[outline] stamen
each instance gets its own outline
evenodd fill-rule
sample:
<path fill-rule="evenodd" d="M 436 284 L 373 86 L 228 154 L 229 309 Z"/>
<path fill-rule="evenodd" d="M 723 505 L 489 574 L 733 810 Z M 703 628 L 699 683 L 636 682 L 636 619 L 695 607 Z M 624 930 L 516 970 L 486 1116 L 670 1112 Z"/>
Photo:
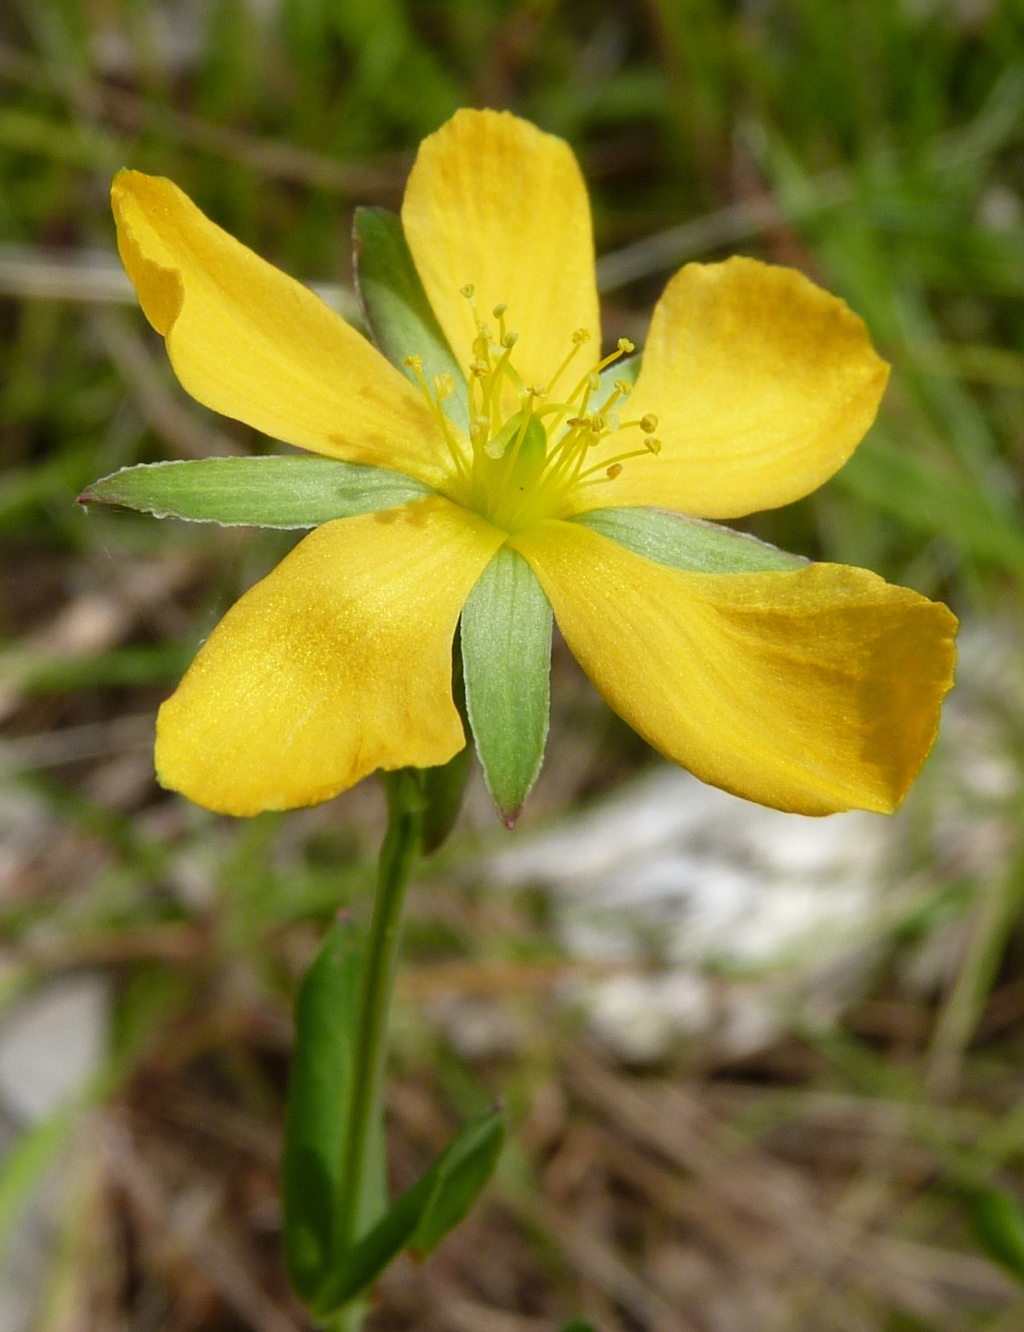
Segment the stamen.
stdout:
<path fill-rule="evenodd" d="M 405 357 L 403 364 L 412 370 L 429 408 L 440 428 L 445 442 L 459 475 L 465 479 L 467 475 L 464 458 L 451 433 L 451 425 L 441 405 L 442 401 L 453 394 L 455 389 L 454 376 L 444 372 L 434 376 L 434 384 L 437 395 L 436 399 L 431 393 L 423 371 L 423 361 L 421 356 L 415 354 Z"/>
<path fill-rule="evenodd" d="M 551 389 L 565 371 L 580 347 L 590 340 L 590 332 L 585 328 L 581 327 L 574 331 L 572 337 L 573 347 L 547 384 L 546 392 L 550 393 Z"/>

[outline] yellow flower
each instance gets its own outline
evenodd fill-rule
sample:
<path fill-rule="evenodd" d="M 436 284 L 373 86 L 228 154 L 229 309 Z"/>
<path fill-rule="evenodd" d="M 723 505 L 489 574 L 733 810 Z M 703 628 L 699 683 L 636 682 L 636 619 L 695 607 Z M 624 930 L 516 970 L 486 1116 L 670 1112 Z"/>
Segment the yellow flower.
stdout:
<path fill-rule="evenodd" d="M 635 388 L 625 376 L 603 401 L 598 310 L 589 204 L 580 171 L 567 144 L 506 113 L 462 111 L 422 144 L 401 207 L 405 235 L 433 312 L 469 382 L 469 417 L 450 411 L 454 376 L 428 375 L 412 356 L 407 377 L 315 296 L 213 225 L 171 181 L 123 171 L 112 188 L 121 254 L 149 321 L 162 334 L 179 381 L 199 401 L 283 441 L 333 458 L 405 472 L 434 492 L 395 508 L 325 523 L 227 613 L 158 717 L 157 766 L 161 781 L 211 809 L 239 815 L 322 802 L 376 769 L 445 764 L 466 742 L 452 697 L 451 648 L 461 611 L 474 585 L 501 547 L 518 551 L 539 580 L 567 643 L 608 703 L 660 752 L 716 786 L 781 809 L 816 815 L 856 807 L 889 812 L 900 803 L 934 740 L 941 700 L 951 683 L 956 621 L 947 609 L 858 568 L 815 563 L 791 570 L 709 573 L 662 564 L 614 540 L 614 510 L 646 505 L 701 519 L 723 519 L 789 503 L 817 488 L 843 464 L 872 422 L 888 376 L 859 317 L 797 272 L 743 258 L 682 268 L 658 302 Z"/>

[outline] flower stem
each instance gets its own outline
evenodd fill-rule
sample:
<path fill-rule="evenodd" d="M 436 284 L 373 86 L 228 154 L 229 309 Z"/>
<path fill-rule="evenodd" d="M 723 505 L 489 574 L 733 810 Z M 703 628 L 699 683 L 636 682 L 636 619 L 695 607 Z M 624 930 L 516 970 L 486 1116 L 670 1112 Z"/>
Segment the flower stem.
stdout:
<path fill-rule="evenodd" d="M 406 887 L 420 849 L 424 801 L 418 772 L 410 769 L 382 774 L 388 803 L 388 823 L 378 862 L 378 876 L 363 971 L 353 1069 L 352 1095 L 345 1129 L 336 1236 L 339 1251 L 343 1251 L 359 1238 L 359 1229 L 366 1224 L 363 1215 L 374 1128 L 381 1112 L 388 1018 L 391 1004 Z"/>

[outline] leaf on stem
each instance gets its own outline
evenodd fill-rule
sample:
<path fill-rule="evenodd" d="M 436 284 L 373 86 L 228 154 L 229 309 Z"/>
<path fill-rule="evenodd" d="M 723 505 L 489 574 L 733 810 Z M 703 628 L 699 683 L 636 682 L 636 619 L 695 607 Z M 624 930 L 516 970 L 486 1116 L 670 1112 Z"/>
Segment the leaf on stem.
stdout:
<path fill-rule="evenodd" d="M 282 1169 L 284 1247 L 289 1274 L 297 1292 L 307 1300 L 315 1300 L 329 1274 L 338 1181 L 340 1170 L 340 1126 L 347 1121 L 347 1102 L 350 1092 L 363 955 L 362 930 L 351 920 L 336 921 L 301 986 L 296 1007 L 296 1041 L 291 1070 Z"/>
<path fill-rule="evenodd" d="M 397 1200 L 385 1216 L 344 1257 L 323 1287 L 323 1293 L 316 1306 L 321 1316 L 335 1312 L 371 1285 L 402 1249 L 407 1247 L 418 1256 L 427 1256 L 456 1224 L 462 1220 L 494 1171 L 504 1140 L 504 1113 L 499 1109 L 464 1127 L 418 1181 Z"/>
<path fill-rule="evenodd" d="M 1010 1272 L 1020 1281 L 1024 1281 L 1024 1217 L 1015 1199 L 1003 1190 L 983 1189 L 976 1192 L 971 1199 L 970 1212 L 973 1230 L 979 1243 L 988 1255 Z"/>

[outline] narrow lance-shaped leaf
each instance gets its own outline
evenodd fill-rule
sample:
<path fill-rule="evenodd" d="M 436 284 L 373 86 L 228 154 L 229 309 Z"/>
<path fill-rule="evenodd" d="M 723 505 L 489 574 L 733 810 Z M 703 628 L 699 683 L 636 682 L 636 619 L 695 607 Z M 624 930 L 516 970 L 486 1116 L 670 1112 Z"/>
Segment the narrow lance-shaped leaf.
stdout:
<path fill-rule="evenodd" d="M 396 1201 L 384 1217 L 337 1263 L 316 1304 L 319 1314 L 329 1314 L 343 1307 L 373 1283 L 402 1249 L 408 1247 L 419 1256 L 430 1254 L 447 1232 L 461 1221 L 494 1171 L 504 1140 L 504 1114 L 499 1109 L 464 1127 L 419 1180 Z"/>
<path fill-rule="evenodd" d="M 333 926 L 302 983 L 296 1007 L 296 1042 L 291 1069 L 282 1169 L 285 1257 L 294 1287 L 307 1301 L 315 1298 L 328 1275 L 341 1156 L 340 1127 L 346 1122 L 363 955 L 362 932 L 355 923 L 344 919 Z"/>
<path fill-rule="evenodd" d="M 424 483 L 400 473 L 374 467 L 315 457 L 265 455 L 162 462 L 125 468 L 91 484 L 79 498 L 79 504 L 110 504 L 160 516 L 232 526 L 256 526 L 289 529 L 311 528 L 332 520 L 398 506 L 433 493 Z"/>
<path fill-rule="evenodd" d="M 504 1115 L 502 1109 L 497 1109 L 462 1129 L 437 1161 L 435 1184 L 409 1245 L 410 1249 L 419 1256 L 426 1256 L 434 1250 L 446 1234 L 464 1218 L 496 1167 L 504 1141 Z"/>
<path fill-rule="evenodd" d="M 543 760 L 549 717 L 552 610 L 536 577 L 521 556 L 505 546 L 497 552 L 471 592 L 464 608 L 461 626 L 467 709 L 486 783 L 497 808 L 509 827 L 513 824 L 539 772 Z"/>
<path fill-rule="evenodd" d="M 400 217 L 382 208 L 358 208 L 353 221 L 354 265 L 357 287 L 373 339 L 383 354 L 415 384 L 418 378 L 405 359 L 413 355 L 422 358 L 422 372 L 429 385 L 437 374 L 451 374 L 454 390 L 443 409 L 463 432 L 469 433 L 468 392 L 465 373 L 453 353 L 428 300 L 407 243 Z"/>
<path fill-rule="evenodd" d="M 710 522 L 649 508 L 607 508 L 580 515 L 573 520 L 657 563 L 680 569 L 706 573 L 743 573 L 774 570 L 783 571 L 804 567 L 809 562 L 802 557 L 785 552 L 754 537 Z"/>
<path fill-rule="evenodd" d="M 1024 1217 L 1016 1201 L 1007 1193 L 994 1189 L 981 1189 L 971 1198 L 970 1207 L 971 1220 L 976 1237 L 988 1255 L 1008 1270 L 1020 1281 L 1024 1282 Z"/>

